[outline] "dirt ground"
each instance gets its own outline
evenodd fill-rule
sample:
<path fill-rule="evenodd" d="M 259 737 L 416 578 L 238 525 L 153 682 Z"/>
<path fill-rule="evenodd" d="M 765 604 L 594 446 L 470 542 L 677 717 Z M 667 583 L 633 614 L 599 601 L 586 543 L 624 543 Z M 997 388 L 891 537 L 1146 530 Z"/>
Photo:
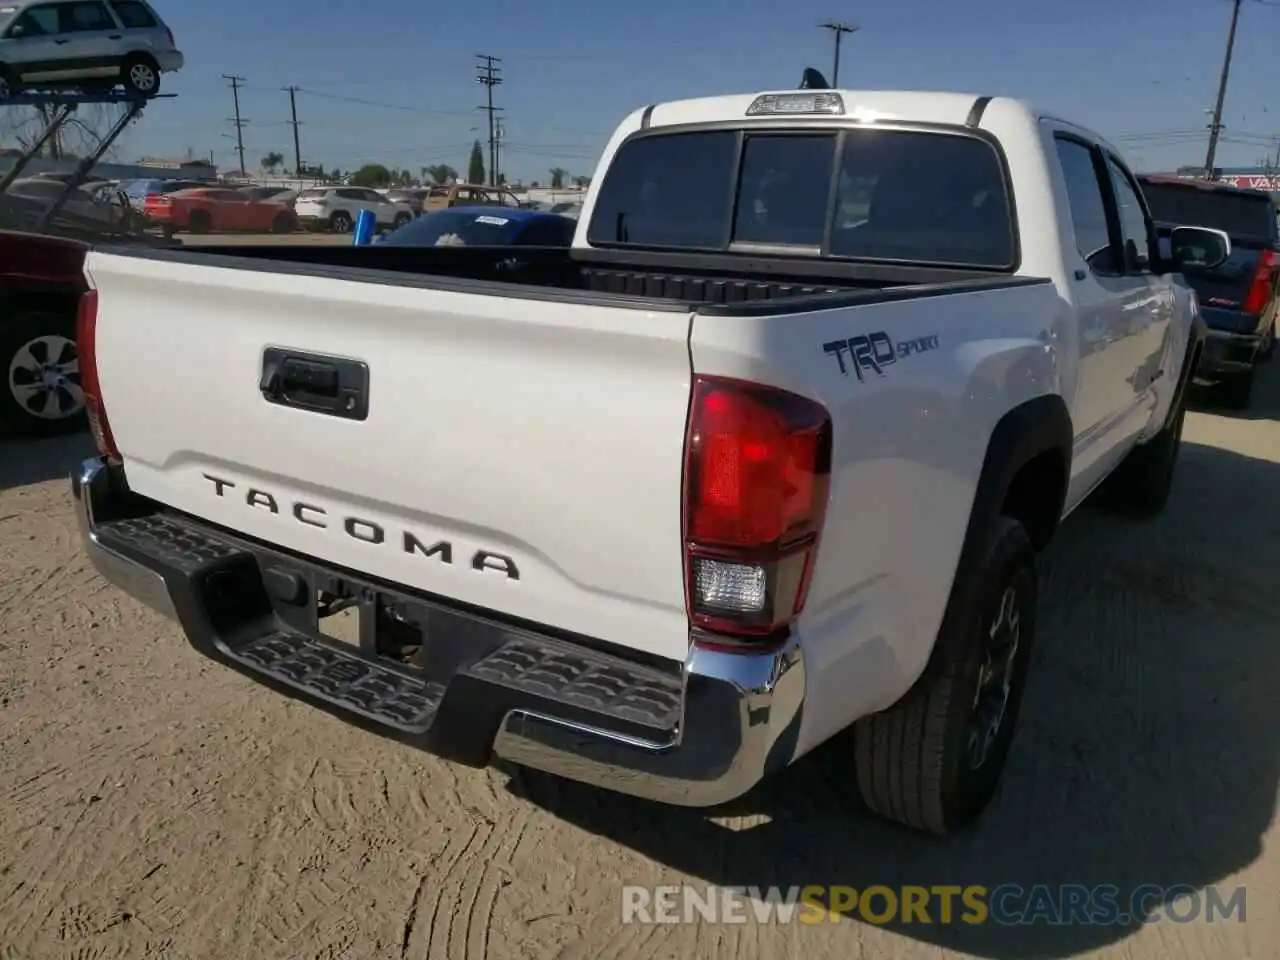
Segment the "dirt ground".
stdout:
<path fill-rule="evenodd" d="M 1280 937 L 1280 831 L 1273 828 L 1280 768 L 1280 589 L 1280 367 L 1253 411 L 1240 417 L 1206 410 L 1190 415 L 1174 497 L 1166 517 L 1149 525 L 1124 524 L 1087 507 L 1069 520 L 1046 560 L 1040 634 L 1024 716 L 1002 792 L 973 832 L 942 842 L 877 823 L 850 799 L 847 758 L 838 746 L 825 748 L 723 815 L 668 809 L 531 774 L 457 768 L 355 729 L 200 659 L 168 622 L 110 588 L 95 575 L 79 551 L 64 474 L 89 448 L 84 437 L 33 445 L 0 441 L 0 958 L 331 958 L 660 960 L 674 957 L 813 958 L 1063 957 L 1274 957 Z M 851 919 L 820 925 L 623 925 L 620 886 L 685 882 L 703 885 L 1100 884 L 1247 887 L 1247 922 L 1097 926 L 877 926 Z"/>

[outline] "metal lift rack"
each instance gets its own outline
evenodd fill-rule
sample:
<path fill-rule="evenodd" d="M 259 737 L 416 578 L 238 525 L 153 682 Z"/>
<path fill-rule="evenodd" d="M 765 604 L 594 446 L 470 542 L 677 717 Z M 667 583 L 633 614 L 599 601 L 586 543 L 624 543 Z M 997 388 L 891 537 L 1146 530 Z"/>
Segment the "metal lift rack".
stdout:
<path fill-rule="evenodd" d="M 82 185 L 92 169 L 111 146 L 152 100 L 173 98 L 176 94 L 159 94 L 152 98 L 145 99 L 119 91 L 106 91 L 97 93 L 73 92 L 30 93 L 12 96 L 0 103 L 4 107 L 20 106 L 54 107 L 53 115 L 37 140 L 15 160 L 12 167 L 0 180 L 0 194 L 4 194 L 20 176 L 29 163 L 73 116 L 79 106 L 97 104 L 126 104 L 128 108 L 107 133 L 100 139 L 96 148 L 83 158 L 65 185 L 65 189 L 43 213 L 35 225 L 36 229 L 45 229 L 61 210 L 74 189 Z"/>

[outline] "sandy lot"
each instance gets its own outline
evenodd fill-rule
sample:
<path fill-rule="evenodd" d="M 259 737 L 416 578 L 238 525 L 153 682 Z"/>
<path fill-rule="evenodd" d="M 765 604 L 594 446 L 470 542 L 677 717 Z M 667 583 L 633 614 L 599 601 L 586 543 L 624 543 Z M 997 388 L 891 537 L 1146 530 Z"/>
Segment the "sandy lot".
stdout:
<path fill-rule="evenodd" d="M 1273 828 L 1280 759 L 1280 634 L 1276 627 L 1280 534 L 1280 372 L 1276 368 L 1255 411 L 1241 418 L 1210 411 L 1190 415 L 1172 509 L 1154 525 L 1127 525 L 1087 508 L 1069 520 L 1046 562 L 1041 632 L 1024 719 L 1001 794 L 983 822 L 969 834 L 942 843 L 883 825 L 861 811 L 847 786 L 847 758 L 833 744 L 722 815 L 661 808 L 533 774 L 459 769 L 364 733 L 207 663 L 187 647 L 173 626 L 105 585 L 79 554 L 64 475 L 89 446 L 83 438 L 32 445 L 0 442 L 0 959 L 20 958 L 478 958 L 621 960 L 714 956 L 747 958 L 1130 957 L 1273 957 L 1280 938 L 1280 832 Z M 1111 926 L 877 926 L 850 919 L 822 925 L 622 925 L 620 886 L 685 882 L 700 884 L 984 884 L 1247 885 L 1247 922 Z"/>

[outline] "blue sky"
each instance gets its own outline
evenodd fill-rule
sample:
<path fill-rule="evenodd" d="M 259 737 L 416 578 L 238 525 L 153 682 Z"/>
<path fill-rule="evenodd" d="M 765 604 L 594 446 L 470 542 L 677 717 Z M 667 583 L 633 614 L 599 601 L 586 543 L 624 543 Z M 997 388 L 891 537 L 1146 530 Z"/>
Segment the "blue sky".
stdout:
<path fill-rule="evenodd" d="M 948 89 L 1025 97 L 1098 130 L 1121 144 L 1133 164 L 1147 170 L 1203 161 L 1208 107 L 1212 106 L 1230 14 L 1230 0 L 1073 0 L 1069 3 L 1022 0 L 899 0 L 845 5 L 837 0 L 650 0 L 646 3 L 589 4 L 562 0 L 412 3 L 402 0 L 320 5 L 300 0 L 154 0 L 187 57 L 184 72 L 166 77 L 166 89 L 179 97 L 154 104 L 115 153 L 123 161 L 144 154 L 209 156 L 225 167 L 235 167 L 231 91 L 220 73 L 246 77 L 241 99 L 248 166 L 275 149 L 293 160 L 286 85 L 297 84 L 303 159 L 346 170 L 368 161 L 412 169 L 444 161 L 463 171 L 471 139 L 485 136 L 481 86 L 475 81 L 474 54 L 501 56 L 505 83 L 494 91 L 507 127 L 504 169 L 510 179 L 545 180 L 552 165 L 587 174 L 614 124 L 631 109 L 657 100 L 795 86 L 806 64 L 830 72 L 832 40 L 816 23 L 832 17 L 855 21 L 862 29 L 844 41 L 840 86 L 887 89 Z M 1244 166 L 1276 152 L 1280 106 L 1268 112 L 1280 31 L 1280 0 L 1246 0 L 1236 47 L 1219 163 Z"/>

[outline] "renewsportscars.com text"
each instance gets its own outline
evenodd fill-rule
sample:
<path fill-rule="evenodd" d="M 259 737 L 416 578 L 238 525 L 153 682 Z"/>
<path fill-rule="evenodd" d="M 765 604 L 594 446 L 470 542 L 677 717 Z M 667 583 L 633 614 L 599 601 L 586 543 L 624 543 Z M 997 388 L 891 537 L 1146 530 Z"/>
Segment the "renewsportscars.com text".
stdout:
<path fill-rule="evenodd" d="M 694 886 L 623 887 L 621 902 L 623 923 L 709 923 L 814 924 L 856 920 L 878 925 L 937 925 L 961 924 L 1032 925 L 1130 925 L 1134 923 L 1246 922 L 1246 888 L 1223 890 L 1213 887 L 1143 885 L 1124 891 L 1115 885 L 1007 886 L 952 885 L 888 887 L 812 886 L 781 888 Z"/>

